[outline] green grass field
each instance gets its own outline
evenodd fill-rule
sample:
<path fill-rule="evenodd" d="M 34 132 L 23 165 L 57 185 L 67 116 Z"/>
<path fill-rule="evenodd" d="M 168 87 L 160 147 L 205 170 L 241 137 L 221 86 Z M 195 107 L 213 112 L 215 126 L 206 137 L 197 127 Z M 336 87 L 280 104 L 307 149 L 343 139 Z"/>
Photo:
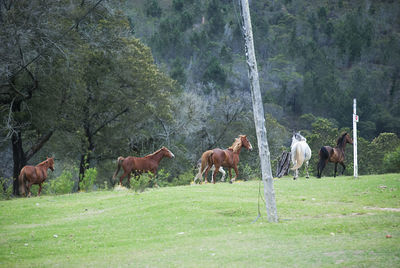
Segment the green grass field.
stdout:
<path fill-rule="evenodd" d="M 400 173 L 387 175 L 365 176 L 355 179 L 351 177 L 301 179 L 294 181 L 288 177 L 274 180 L 277 207 L 280 223 L 268 223 L 263 201 L 260 202 L 262 217 L 253 223 L 258 214 L 259 181 L 254 181 L 231 184 L 223 183 L 154 189 L 139 193 L 131 191 L 104 191 L 66 195 L 22 198 L 0 202 L 0 267 L 55 267 L 119 267 L 123 266 L 146 267 L 400 267 Z"/>

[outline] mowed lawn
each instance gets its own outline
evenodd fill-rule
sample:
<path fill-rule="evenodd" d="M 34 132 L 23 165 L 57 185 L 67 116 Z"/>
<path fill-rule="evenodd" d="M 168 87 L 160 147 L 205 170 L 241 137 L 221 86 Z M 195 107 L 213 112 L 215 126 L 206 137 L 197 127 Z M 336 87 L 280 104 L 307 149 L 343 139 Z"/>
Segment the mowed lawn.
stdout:
<path fill-rule="evenodd" d="M 268 223 L 264 203 L 259 197 L 259 181 L 231 183 L 223 183 L 154 189 L 139 193 L 128 190 L 120 191 L 104 191 L 56 196 L 47 196 L 0 201 L 0 267 L 171 267 L 400 267 L 400 173 L 387 175 L 361 176 L 358 180 L 351 177 L 329 177 L 293 180 L 288 177 L 273 180 L 280 223 Z M 259 202 L 262 216 L 255 222 Z"/>

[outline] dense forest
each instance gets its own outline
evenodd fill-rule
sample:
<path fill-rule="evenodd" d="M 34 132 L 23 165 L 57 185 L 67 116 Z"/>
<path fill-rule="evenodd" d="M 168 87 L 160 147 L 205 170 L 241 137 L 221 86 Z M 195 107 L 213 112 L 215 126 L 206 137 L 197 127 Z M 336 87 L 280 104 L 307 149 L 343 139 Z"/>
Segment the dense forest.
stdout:
<path fill-rule="evenodd" d="M 245 134 L 257 148 L 242 32 L 242 22 L 238 1 L 216 0 L 142 0 L 118 1 L 96 0 L 21 1 L 0 0 L 0 114 L 2 122 L 0 152 L 2 163 L 0 173 L 3 191 L 18 186 L 14 179 L 25 164 L 38 164 L 48 156 L 55 156 L 56 168 L 49 181 L 67 177 L 74 182 L 73 190 L 79 190 L 82 181 L 95 170 L 95 185 L 100 188 L 110 185 L 118 156 L 144 156 L 166 145 L 177 158 L 162 160 L 159 185 L 187 184 L 192 180 L 196 164 L 203 151 L 214 147 L 227 148 L 239 134 Z M 250 4 L 257 60 L 264 106 L 268 139 L 273 166 L 284 150 L 288 150 L 292 131 L 300 129 L 312 148 L 311 171 L 315 175 L 319 147 L 334 144 L 342 132 L 351 130 L 353 97 L 357 99 L 360 174 L 399 172 L 400 146 L 400 4 L 394 0 L 323 1 L 287 0 L 264 1 L 252 0 Z M 242 151 L 239 165 L 240 179 L 259 178 L 258 152 Z M 352 149 L 350 144 L 346 153 L 347 174 L 352 174 Z"/>

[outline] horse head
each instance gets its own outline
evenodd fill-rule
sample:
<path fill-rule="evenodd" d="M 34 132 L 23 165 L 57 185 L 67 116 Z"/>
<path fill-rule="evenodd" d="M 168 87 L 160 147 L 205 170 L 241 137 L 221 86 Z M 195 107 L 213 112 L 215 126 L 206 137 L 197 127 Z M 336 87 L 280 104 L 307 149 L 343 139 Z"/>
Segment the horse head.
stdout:
<path fill-rule="evenodd" d="M 173 158 L 175 157 L 173 153 L 167 148 L 163 146 L 161 150 L 162 150 L 163 154 L 163 156 L 170 157 L 168 158 Z"/>
<path fill-rule="evenodd" d="M 248 150 L 252 151 L 253 148 L 250 142 L 248 141 L 247 136 L 248 135 L 240 135 L 240 136 L 242 147 L 244 147 Z"/>
<path fill-rule="evenodd" d="M 306 141 L 306 138 L 300 134 L 300 130 L 299 132 L 294 132 L 293 134 L 293 138 L 294 138 L 298 141 Z"/>
<path fill-rule="evenodd" d="M 338 138 L 337 142 L 337 146 L 344 146 L 346 143 L 353 144 L 353 141 L 349 134 L 346 132 L 344 133 Z"/>
<path fill-rule="evenodd" d="M 54 157 L 48 158 L 47 156 L 46 162 L 48 166 L 48 168 L 50 168 L 53 172 L 54 170 Z"/>
<path fill-rule="evenodd" d="M 349 134 L 347 132 L 345 133 L 346 143 L 353 144 L 353 141 Z"/>

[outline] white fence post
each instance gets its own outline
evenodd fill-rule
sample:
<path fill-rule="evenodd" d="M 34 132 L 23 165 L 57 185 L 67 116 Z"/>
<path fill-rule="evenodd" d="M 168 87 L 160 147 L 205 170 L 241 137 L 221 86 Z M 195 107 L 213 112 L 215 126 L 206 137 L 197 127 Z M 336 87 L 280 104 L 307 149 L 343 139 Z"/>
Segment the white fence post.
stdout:
<path fill-rule="evenodd" d="M 357 114 L 356 113 L 356 100 L 354 97 L 353 102 L 353 147 L 354 165 L 354 178 L 358 178 L 358 168 L 357 151 L 357 123 L 359 120 L 359 118 Z"/>

